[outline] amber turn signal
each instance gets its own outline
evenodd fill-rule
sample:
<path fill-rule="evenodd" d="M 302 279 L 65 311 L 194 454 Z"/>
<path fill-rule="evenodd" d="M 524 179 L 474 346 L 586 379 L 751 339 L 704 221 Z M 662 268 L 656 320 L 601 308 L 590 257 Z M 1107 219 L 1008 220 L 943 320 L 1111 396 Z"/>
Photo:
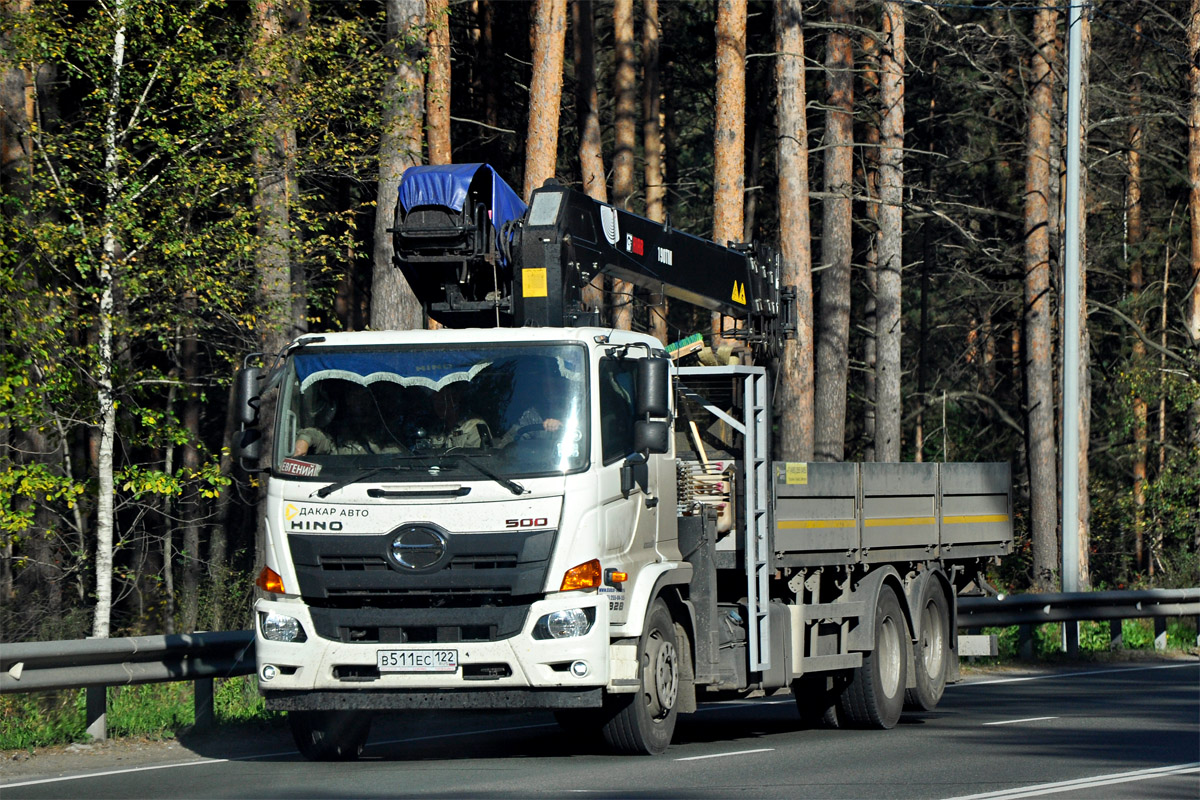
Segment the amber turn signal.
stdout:
<path fill-rule="evenodd" d="M 559 590 L 563 591 L 598 588 L 601 584 L 602 580 L 601 564 L 597 558 L 585 563 L 575 566 L 565 573 Z"/>
<path fill-rule="evenodd" d="M 281 577 L 271 568 L 264 566 L 260 572 L 254 584 L 265 592 L 283 594 L 285 592 Z"/>

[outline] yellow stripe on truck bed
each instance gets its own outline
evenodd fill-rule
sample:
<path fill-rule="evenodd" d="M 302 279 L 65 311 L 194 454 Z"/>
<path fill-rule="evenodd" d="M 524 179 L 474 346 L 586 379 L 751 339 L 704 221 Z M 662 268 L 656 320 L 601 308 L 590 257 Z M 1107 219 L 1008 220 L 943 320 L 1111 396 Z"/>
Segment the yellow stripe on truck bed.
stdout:
<path fill-rule="evenodd" d="M 835 520 L 785 520 L 776 522 L 779 529 L 801 529 L 824 528 L 847 528 L 856 526 L 856 520 L 837 519 Z"/>
<path fill-rule="evenodd" d="M 942 521 L 946 524 L 992 523 L 1000 523 L 1007 522 L 1009 518 L 1007 514 L 996 514 L 992 515 L 961 515 L 944 517 Z"/>
<path fill-rule="evenodd" d="M 863 522 L 866 527 L 896 526 L 931 525 L 935 523 L 935 518 L 931 517 L 907 517 L 903 518 L 879 518 L 867 519 Z"/>

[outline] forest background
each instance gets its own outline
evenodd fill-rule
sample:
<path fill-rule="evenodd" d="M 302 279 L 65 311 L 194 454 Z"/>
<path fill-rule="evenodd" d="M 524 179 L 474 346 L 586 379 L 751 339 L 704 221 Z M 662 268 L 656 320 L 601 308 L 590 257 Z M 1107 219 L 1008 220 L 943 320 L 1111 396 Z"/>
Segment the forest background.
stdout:
<path fill-rule="evenodd" d="M 1059 584 L 1060 288 L 1062 284 L 1066 4 L 841 0 L 750 2 L 399 0 L 5 0 L 0 6 L 0 106 L 3 116 L 0 270 L 0 642 L 248 627 L 259 483 L 232 463 L 231 379 L 249 352 L 276 352 L 297 332 L 423 326 L 422 312 L 391 262 L 392 206 L 400 173 L 411 163 L 489 162 L 525 195 L 552 175 L 603 200 L 721 242 L 756 239 L 780 246 L 800 325 L 778 366 L 776 456 L 796 460 L 1011 461 L 1019 547 L 993 575 L 1004 590 L 1051 589 Z M 1084 5 L 1084 248 L 1081 578 L 1088 588 L 1195 585 L 1200 560 L 1200 0 L 1097 0 Z M 617 323 L 675 341 L 696 332 L 720 339 L 722 322 L 612 282 L 590 296 Z"/>

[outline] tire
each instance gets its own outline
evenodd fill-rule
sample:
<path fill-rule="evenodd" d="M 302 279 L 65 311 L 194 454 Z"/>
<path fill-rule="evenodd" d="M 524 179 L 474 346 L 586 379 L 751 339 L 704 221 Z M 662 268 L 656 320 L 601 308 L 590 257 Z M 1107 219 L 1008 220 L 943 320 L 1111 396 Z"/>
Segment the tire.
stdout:
<path fill-rule="evenodd" d="M 908 706 L 923 711 L 931 711 L 935 709 L 944 692 L 950 660 L 953 656 L 950 646 L 950 618 L 947 600 L 940 586 L 931 580 L 924 590 L 922 600 L 917 612 L 920 624 L 920 632 L 913 656 L 915 672 L 913 688 L 906 690 L 906 702 Z"/>
<path fill-rule="evenodd" d="M 355 761 L 362 752 L 370 730 L 371 716 L 368 712 L 354 711 L 290 711 L 288 715 L 289 726 L 298 749 L 305 758 L 312 761 Z"/>
<path fill-rule="evenodd" d="M 674 623 L 667 607 L 661 599 L 656 599 L 651 606 L 639 644 L 639 677 L 642 687 L 636 694 L 609 695 L 606 699 L 607 720 L 602 730 L 605 741 L 614 752 L 626 754 L 657 755 L 665 752 L 672 739 L 678 714 L 678 702 L 682 673 Z"/>
<path fill-rule="evenodd" d="M 839 727 L 838 708 L 839 699 L 844 682 L 826 672 L 810 675 L 805 675 L 793 681 L 791 688 L 794 696 L 802 726 L 806 728 L 824 728 L 835 729 Z"/>
<path fill-rule="evenodd" d="M 605 719 L 602 709 L 587 708 L 589 709 L 560 709 L 553 712 L 558 726 L 575 739 L 599 741 L 601 730 L 605 723 Z"/>
<path fill-rule="evenodd" d="M 903 710 L 905 695 L 908 637 L 908 628 L 895 591 L 885 584 L 881 589 L 877 600 L 875 618 L 875 646 L 873 651 L 864 654 L 861 666 L 853 670 L 849 684 L 839 700 L 839 718 L 851 727 L 889 729 L 896 725 Z"/>

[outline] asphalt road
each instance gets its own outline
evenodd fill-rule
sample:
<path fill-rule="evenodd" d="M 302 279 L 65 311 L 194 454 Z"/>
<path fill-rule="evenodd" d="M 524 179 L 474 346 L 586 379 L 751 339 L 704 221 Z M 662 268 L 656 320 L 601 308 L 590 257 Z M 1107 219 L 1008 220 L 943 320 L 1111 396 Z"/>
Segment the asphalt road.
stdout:
<path fill-rule="evenodd" d="M 702 707 L 698 714 L 681 717 L 673 746 L 661 758 L 616 757 L 562 732 L 548 714 L 452 715 L 421 714 L 378 719 L 362 760 L 352 764 L 308 763 L 297 757 L 279 731 L 260 738 L 210 739 L 187 744 L 165 757 L 126 764 L 98 759 L 81 771 L 77 762 L 42 763 L 41 772 L 11 779 L 0 772 L 2 798 L 282 798 L 485 797 L 788 798 L 972 798 L 976 800 L 1026 797 L 1187 799 L 1200 798 L 1200 663 L 1194 661 L 1064 668 L 1043 672 L 979 676 L 950 688 L 936 713 L 906 715 L 894 731 L 800 730 L 790 696 Z"/>

